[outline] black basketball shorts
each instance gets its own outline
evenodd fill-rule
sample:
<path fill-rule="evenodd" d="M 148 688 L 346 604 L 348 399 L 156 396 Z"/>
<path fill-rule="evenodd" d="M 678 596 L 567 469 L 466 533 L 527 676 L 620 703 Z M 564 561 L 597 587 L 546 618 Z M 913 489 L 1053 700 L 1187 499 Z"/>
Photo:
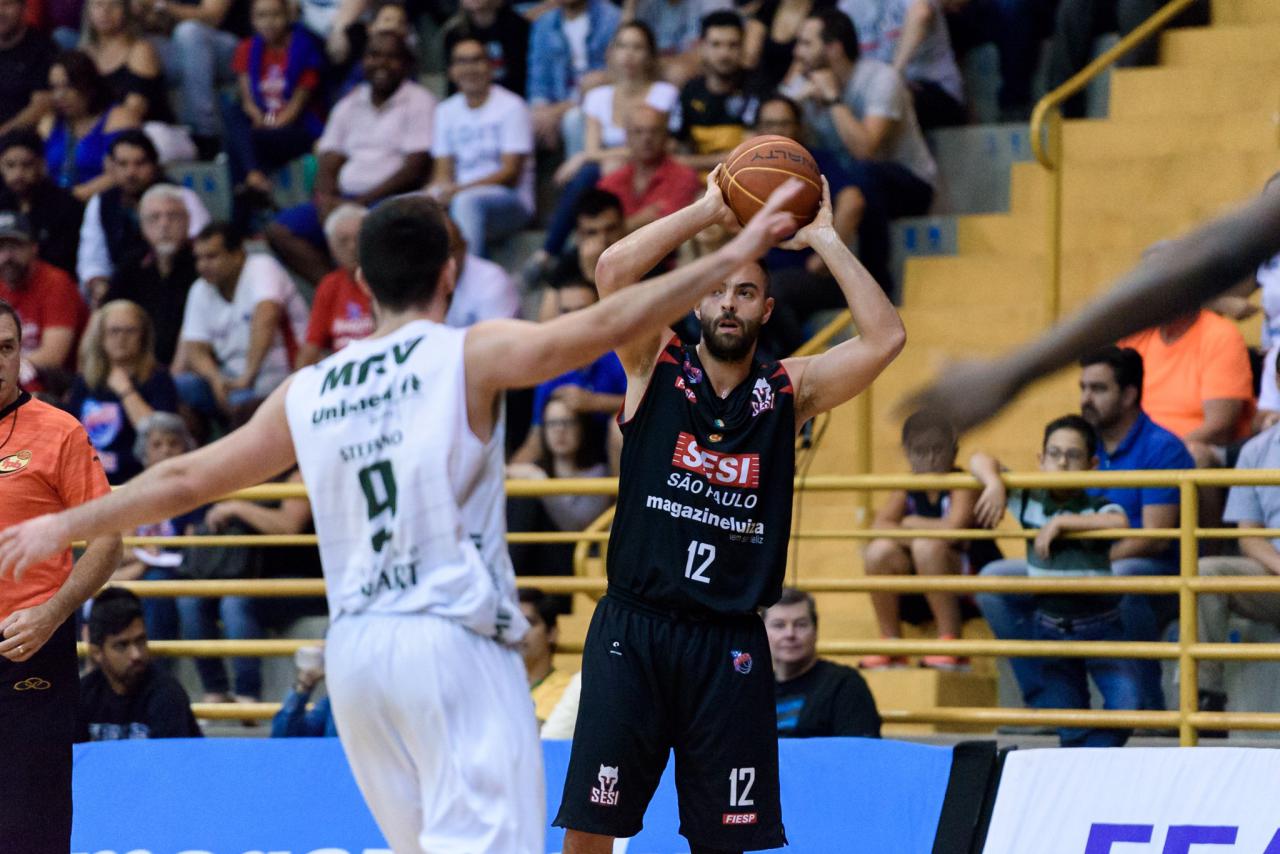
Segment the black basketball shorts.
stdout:
<path fill-rule="evenodd" d="M 762 621 L 755 615 L 699 620 L 664 614 L 611 593 L 599 602 L 588 633 L 583 654 L 582 692 L 564 793 L 555 826 L 617 837 L 636 836 L 672 749 L 675 754 L 681 832 L 692 844 L 723 851 L 772 849 L 786 844 L 780 805 L 775 694 L 769 647 Z"/>
<path fill-rule="evenodd" d="M 18 664 L 0 657 L 0 854 L 68 854 L 71 842 L 72 804 L 72 744 L 75 734 L 79 694 L 74 618 L 67 620 L 30 660 Z"/>

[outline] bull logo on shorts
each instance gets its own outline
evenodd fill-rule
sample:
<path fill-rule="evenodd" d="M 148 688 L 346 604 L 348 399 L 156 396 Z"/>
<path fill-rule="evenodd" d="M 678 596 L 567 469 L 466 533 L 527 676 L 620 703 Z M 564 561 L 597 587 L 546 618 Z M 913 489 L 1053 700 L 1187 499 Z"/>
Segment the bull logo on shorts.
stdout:
<path fill-rule="evenodd" d="M 753 662 L 752 657 L 748 652 L 733 650 L 731 654 L 734 670 L 741 674 L 748 674 L 752 671 Z"/>
<path fill-rule="evenodd" d="M 617 784 L 619 776 L 618 766 L 609 766 L 601 765 L 598 773 L 599 787 L 593 787 L 590 800 L 596 804 L 613 806 L 618 804 L 618 798 Z"/>

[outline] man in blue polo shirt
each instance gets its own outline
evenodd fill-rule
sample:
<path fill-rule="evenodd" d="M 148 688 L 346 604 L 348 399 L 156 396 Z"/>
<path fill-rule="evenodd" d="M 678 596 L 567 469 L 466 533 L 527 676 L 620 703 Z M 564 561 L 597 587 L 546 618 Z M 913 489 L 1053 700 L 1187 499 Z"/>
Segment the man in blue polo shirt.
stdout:
<path fill-rule="evenodd" d="M 1081 359 L 1081 414 L 1098 432 L 1099 471 L 1194 469 L 1195 463 L 1180 438 L 1156 424 L 1142 411 L 1143 362 L 1136 350 L 1111 346 Z M 1177 488 L 1114 488 L 1091 490 L 1091 494 L 1124 507 L 1131 528 L 1173 528 L 1179 524 L 1179 497 Z M 1172 575 L 1178 572 L 1177 544 L 1169 540 L 1126 538 L 1114 542 L 1110 554 L 1114 576 Z M 978 594 L 975 599 L 996 636 L 1003 639 L 1030 639 L 1034 598 L 1028 595 Z M 1155 641 L 1161 629 L 1176 613 L 1176 597 L 1125 595 L 1120 606 L 1127 641 Z M 1164 709 L 1159 662 L 1152 660 L 1137 661 L 1143 709 Z M 1030 704 L 1042 688 L 1036 659 L 1010 659 L 1026 703 Z M 981 575 L 1026 575 L 1025 560 L 1002 560 L 987 565 Z"/>

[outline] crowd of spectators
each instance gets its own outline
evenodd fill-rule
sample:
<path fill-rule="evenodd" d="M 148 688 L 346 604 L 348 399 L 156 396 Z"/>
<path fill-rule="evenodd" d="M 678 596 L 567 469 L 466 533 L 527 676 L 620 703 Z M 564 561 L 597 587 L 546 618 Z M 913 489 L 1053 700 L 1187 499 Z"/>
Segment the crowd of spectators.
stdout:
<path fill-rule="evenodd" d="M 627 233 L 690 203 L 723 155 L 754 133 L 780 134 L 807 144 L 830 182 L 837 230 L 886 289 L 891 289 L 889 222 L 930 210 L 940 177 L 926 131 L 970 120 L 960 62 L 972 46 L 992 41 L 1000 54 L 1002 116 L 1025 120 L 1044 38 L 1051 84 L 1085 64 L 1097 33 L 1135 27 L 1157 0 L 577 0 L 439 0 L 410 4 L 392 0 L 0 0 L 0 294 L 23 319 L 23 384 L 68 408 L 84 425 L 113 484 L 240 424 L 291 371 L 316 362 L 374 329 L 370 297 L 356 282 L 356 236 L 364 212 L 392 194 L 425 191 L 448 209 L 458 285 L 447 319 L 454 327 L 523 313 L 544 318 L 591 304 L 599 254 Z M 1240 454 L 1239 443 L 1280 419 L 1274 348 L 1268 355 L 1257 405 L 1242 340 L 1232 324 L 1207 310 L 1140 335 L 1083 367 L 1081 413 L 1094 430 L 1100 468 L 1266 465 L 1266 432 Z M 612 354 L 509 401 L 512 478 L 595 477 L 617 471 L 620 437 L 613 419 L 626 383 Z M 264 617 L 250 599 L 106 601 L 94 643 L 103 715 L 94 738 L 158 729 L 123 711 L 135 695 L 155 693 L 144 638 L 260 637 Z M 315 573 L 315 563 L 268 551 L 137 548 L 127 554 L 116 578 L 172 579 Z M 770 260 L 778 309 L 764 346 L 784 356 L 813 312 L 841 304 L 837 286 L 813 253 L 774 253 Z M 867 548 L 870 573 L 1028 572 L 1028 562 L 1003 561 L 987 544 L 883 538 Z M 798 692 L 866 692 L 816 659 L 814 601 L 792 594 L 777 607 L 779 682 Z M 268 505 L 226 501 L 137 533 L 178 534 L 202 531 L 306 532 L 311 520 L 305 500 Z M 976 492 L 895 493 L 876 518 L 882 528 L 961 528 L 983 520 Z M 955 637 L 974 603 L 944 593 L 908 599 L 872 596 L 882 635 L 897 636 L 901 621 L 934 621 L 941 638 Z M 579 530 L 608 508 L 605 498 L 513 499 L 509 509 L 512 530 Z M 918 417 L 902 437 L 913 472 L 956 471 L 956 442 L 947 425 Z M 172 179 L 184 162 L 223 155 L 234 193 L 226 219 L 215 221 L 201 196 Z M 1134 528 L 1172 525 L 1178 504 L 1167 490 L 1111 490 L 1106 496 Z M 262 684 L 255 660 L 237 659 L 232 680 L 214 660 L 199 667 L 207 700 L 259 699 Z M 1174 557 L 1159 541 L 1132 539 L 1111 546 L 1109 571 L 1124 575 L 1172 572 Z M 1043 602 L 985 595 L 977 602 L 1000 636 L 1031 636 Z M 1154 597 L 1126 597 L 1118 606 L 1125 638 L 1155 638 L 1172 611 Z M 520 573 L 571 573 L 573 548 L 541 544 L 511 548 Z M 277 205 L 279 169 L 313 155 L 314 178 L 308 200 L 282 210 Z M 1280 621 L 1258 598 L 1206 597 L 1205 632 L 1221 632 L 1231 611 Z M 1206 565 L 1206 572 L 1251 574 L 1277 563 L 1273 544 L 1249 540 L 1244 556 Z M 1230 521 L 1272 526 L 1267 500 L 1233 492 L 1225 504 Z M 531 619 L 554 648 L 556 596 L 524 602 Z M 531 226 L 546 228 L 544 242 L 528 258 L 501 251 L 512 234 Z M 1277 313 L 1275 264 L 1258 271 L 1270 337 Z M 1143 707 L 1158 708 L 1158 674 L 1137 665 Z M 286 718 L 294 722 L 319 677 L 304 670 Z M 1048 668 L 1016 664 L 1029 703 Z M 1221 677 L 1203 668 L 1208 703 L 1221 705 Z M 964 667 L 963 658 L 927 657 L 928 667 Z M 864 667 L 895 666 L 900 660 L 870 656 Z"/>

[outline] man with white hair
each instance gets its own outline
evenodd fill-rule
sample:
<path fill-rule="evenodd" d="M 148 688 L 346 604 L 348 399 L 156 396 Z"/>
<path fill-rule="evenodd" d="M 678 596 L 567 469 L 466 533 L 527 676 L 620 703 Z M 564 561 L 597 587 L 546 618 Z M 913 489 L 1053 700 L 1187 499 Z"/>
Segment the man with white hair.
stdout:
<path fill-rule="evenodd" d="M 145 191 L 139 203 L 140 227 L 148 248 L 146 253 L 129 260 L 112 274 L 106 300 L 125 299 L 138 303 L 151 318 L 155 329 L 156 358 L 165 365 L 173 363 L 188 293 L 198 277 L 189 236 L 190 220 L 184 190 L 172 184 L 157 184 Z"/>
<path fill-rule="evenodd" d="M 352 203 L 342 203 L 325 218 L 323 228 L 330 253 L 338 267 L 320 280 L 315 293 L 305 339 L 299 350 L 297 367 L 305 367 L 342 348 L 352 341 L 364 338 L 372 332 L 375 326 L 369 293 L 358 285 L 355 278 L 359 230 L 366 212 L 365 207 Z"/>

